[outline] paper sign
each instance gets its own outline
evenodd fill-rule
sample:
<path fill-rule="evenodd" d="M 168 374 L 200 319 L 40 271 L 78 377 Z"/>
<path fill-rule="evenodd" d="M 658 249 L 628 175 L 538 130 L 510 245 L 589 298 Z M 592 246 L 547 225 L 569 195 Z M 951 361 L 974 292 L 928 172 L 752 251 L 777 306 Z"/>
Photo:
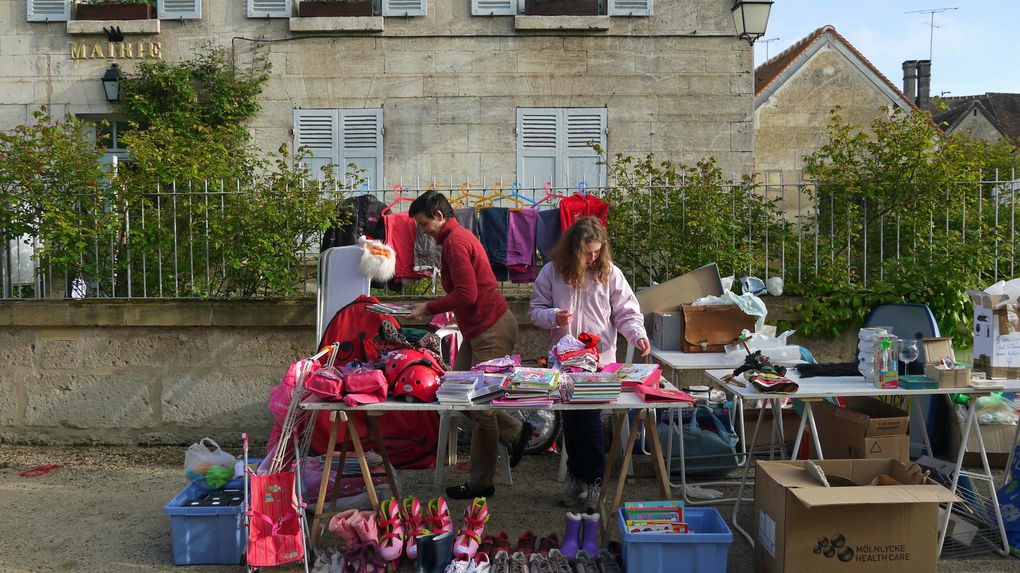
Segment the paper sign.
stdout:
<path fill-rule="evenodd" d="M 1014 335 L 1001 335 L 996 337 L 993 353 L 992 364 L 996 366 L 1007 367 L 1020 367 L 1020 336 Z"/>

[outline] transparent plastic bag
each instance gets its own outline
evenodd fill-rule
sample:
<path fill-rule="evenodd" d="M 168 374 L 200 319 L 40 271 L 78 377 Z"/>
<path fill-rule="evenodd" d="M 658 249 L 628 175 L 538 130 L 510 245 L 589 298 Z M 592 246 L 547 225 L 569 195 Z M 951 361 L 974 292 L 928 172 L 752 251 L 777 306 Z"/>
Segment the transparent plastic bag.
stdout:
<path fill-rule="evenodd" d="M 229 481 L 233 474 L 236 459 L 233 455 L 223 451 L 217 443 L 207 436 L 188 448 L 185 455 L 185 474 L 188 479 L 196 482 L 205 487 L 213 489 L 220 489 Z"/>

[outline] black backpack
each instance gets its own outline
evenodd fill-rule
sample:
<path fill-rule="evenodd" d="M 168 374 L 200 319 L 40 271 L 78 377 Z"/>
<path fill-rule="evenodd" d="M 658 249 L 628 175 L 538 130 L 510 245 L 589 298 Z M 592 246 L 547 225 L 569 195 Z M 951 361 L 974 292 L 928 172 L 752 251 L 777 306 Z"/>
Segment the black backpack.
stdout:
<path fill-rule="evenodd" d="M 343 203 L 338 205 L 338 212 L 348 220 L 343 225 L 331 228 L 324 233 L 320 248 L 320 252 L 332 247 L 354 245 L 359 236 L 363 235 L 369 238 L 385 242 L 385 227 L 383 217 L 384 204 L 371 194 L 363 194 L 346 199 Z"/>

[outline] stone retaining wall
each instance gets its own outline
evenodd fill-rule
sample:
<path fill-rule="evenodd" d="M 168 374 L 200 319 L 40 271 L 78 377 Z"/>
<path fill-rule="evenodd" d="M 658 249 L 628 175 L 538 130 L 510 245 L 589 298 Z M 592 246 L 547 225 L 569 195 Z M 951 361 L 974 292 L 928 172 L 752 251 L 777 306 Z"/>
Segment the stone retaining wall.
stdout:
<path fill-rule="evenodd" d="M 0 442 L 30 443 L 185 444 L 207 435 L 230 442 L 246 430 L 258 441 L 267 437 L 272 422 L 266 407 L 267 393 L 292 361 L 314 350 L 315 304 L 312 300 L 241 302 L 173 301 L 48 301 L 0 302 Z M 526 300 L 510 302 L 522 329 L 517 351 L 527 358 L 544 355 L 549 338 L 529 323 Z M 854 342 L 848 339 L 834 342 L 808 341 L 819 360 L 846 360 Z M 790 318 L 781 301 L 769 316 Z M 700 373 L 688 372 L 680 380 L 686 384 L 698 382 Z"/>

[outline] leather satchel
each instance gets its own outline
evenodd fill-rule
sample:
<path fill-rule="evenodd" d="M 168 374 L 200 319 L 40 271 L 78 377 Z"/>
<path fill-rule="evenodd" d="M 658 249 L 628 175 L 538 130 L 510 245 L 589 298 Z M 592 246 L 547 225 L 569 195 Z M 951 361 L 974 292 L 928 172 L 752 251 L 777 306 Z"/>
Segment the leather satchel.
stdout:
<path fill-rule="evenodd" d="M 681 327 L 681 345 L 683 351 L 693 353 L 724 352 L 724 345 L 733 343 L 744 329 L 754 332 L 755 317 L 744 313 L 737 305 L 703 305 L 699 306 L 683 305 L 681 308 L 683 319 Z"/>

